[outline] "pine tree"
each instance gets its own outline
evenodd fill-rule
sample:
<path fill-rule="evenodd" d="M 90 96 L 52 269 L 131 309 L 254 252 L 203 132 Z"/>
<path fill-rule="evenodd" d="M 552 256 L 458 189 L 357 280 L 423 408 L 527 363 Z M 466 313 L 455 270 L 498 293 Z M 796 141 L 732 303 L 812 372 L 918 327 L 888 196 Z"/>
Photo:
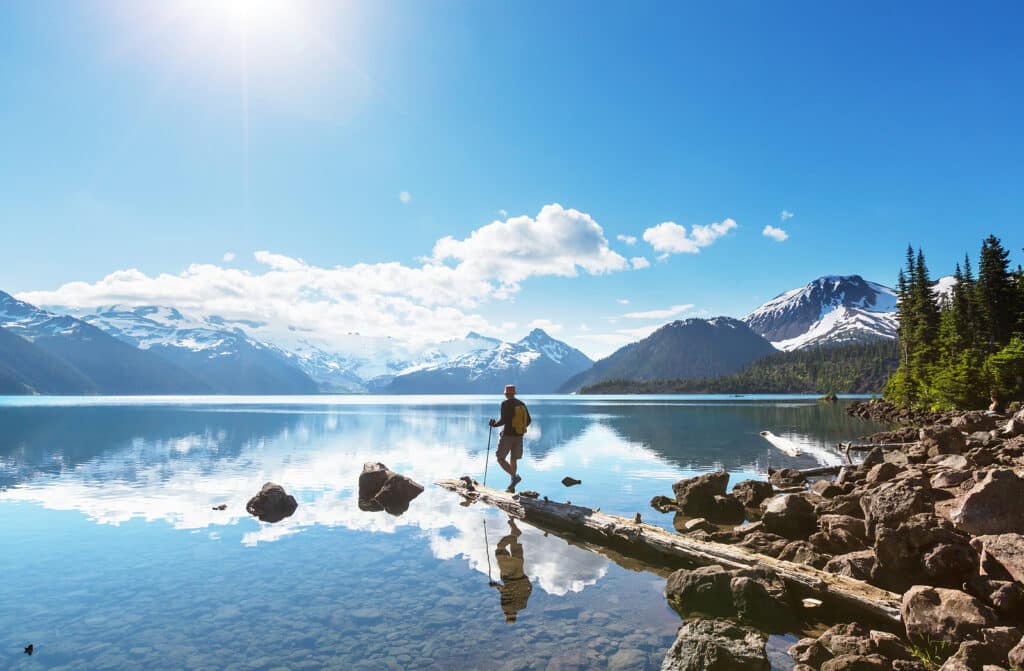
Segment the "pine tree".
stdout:
<path fill-rule="evenodd" d="M 982 243 L 976 289 L 982 319 L 986 327 L 985 333 L 990 351 L 994 351 L 1008 343 L 1017 321 L 1016 301 L 1016 293 L 1009 270 L 1009 253 L 1003 246 L 997 237 L 991 235 Z"/>

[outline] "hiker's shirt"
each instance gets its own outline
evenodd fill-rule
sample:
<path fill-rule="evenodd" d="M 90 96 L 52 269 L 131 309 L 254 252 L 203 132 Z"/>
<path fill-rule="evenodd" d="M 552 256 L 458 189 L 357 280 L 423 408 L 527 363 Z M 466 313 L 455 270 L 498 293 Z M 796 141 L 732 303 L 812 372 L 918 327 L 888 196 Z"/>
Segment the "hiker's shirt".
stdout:
<path fill-rule="evenodd" d="M 526 412 L 527 420 L 527 425 L 530 422 L 528 410 L 523 402 L 516 398 L 512 398 L 502 402 L 500 410 L 500 420 L 494 425 L 503 427 L 502 436 L 521 437 L 523 434 L 515 432 L 513 422 L 516 406 L 522 406 Z"/>

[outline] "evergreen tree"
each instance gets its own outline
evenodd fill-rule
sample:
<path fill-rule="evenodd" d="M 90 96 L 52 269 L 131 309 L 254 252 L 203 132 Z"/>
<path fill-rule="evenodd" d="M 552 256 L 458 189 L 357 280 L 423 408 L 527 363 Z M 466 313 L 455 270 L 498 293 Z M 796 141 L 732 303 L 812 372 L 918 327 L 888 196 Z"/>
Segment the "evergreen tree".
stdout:
<path fill-rule="evenodd" d="M 1016 293 L 1009 270 L 1009 253 L 1003 246 L 997 237 L 990 235 L 982 244 L 976 288 L 979 305 L 986 328 L 985 332 L 991 352 L 1008 343 L 1017 321 Z"/>

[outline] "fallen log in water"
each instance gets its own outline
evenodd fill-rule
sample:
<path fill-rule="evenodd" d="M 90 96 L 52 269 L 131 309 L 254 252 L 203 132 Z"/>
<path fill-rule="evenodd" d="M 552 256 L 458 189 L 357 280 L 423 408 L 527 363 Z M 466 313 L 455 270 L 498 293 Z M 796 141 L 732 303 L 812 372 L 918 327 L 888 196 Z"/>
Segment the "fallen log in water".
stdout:
<path fill-rule="evenodd" d="M 469 501 L 478 501 L 497 507 L 515 518 L 524 520 L 543 530 L 562 535 L 569 534 L 593 544 L 613 547 L 624 553 L 634 553 L 644 556 L 656 555 L 674 560 L 705 564 L 717 564 L 727 568 L 749 568 L 758 564 L 773 569 L 791 588 L 822 601 L 826 604 L 894 625 L 899 625 L 901 599 L 899 595 L 847 577 L 831 574 L 809 566 L 780 560 L 750 551 L 745 548 L 691 538 L 666 531 L 659 527 L 572 504 L 524 497 L 477 484 L 469 485 L 465 480 L 439 480 L 436 485 L 459 494 Z"/>

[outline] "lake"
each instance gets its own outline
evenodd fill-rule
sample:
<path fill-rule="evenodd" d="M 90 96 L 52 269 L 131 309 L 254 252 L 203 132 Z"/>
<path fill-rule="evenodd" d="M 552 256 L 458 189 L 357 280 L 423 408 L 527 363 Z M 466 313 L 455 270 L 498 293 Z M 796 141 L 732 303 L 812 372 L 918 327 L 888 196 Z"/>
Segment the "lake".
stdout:
<path fill-rule="evenodd" d="M 142 398 L 0 397 L 0 669 L 499 669 L 503 670 L 658 669 L 681 621 L 663 597 L 664 578 L 570 544 L 480 505 L 463 507 L 458 496 L 432 485 L 435 480 L 468 474 L 493 486 L 506 487 L 509 478 L 487 454 L 488 418 L 498 416 L 499 397 L 189 397 Z M 647 521 L 671 528 L 671 518 L 648 507 L 652 495 L 670 495 L 673 481 L 723 467 L 733 479 L 764 478 L 766 468 L 837 463 L 835 444 L 882 428 L 844 415 L 843 406 L 803 397 L 656 396 L 626 397 L 525 397 L 534 420 L 525 441 L 521 488 L 630 517 L 639 510 Z M 366 461 L 379 461 L 427 487 L 400 517 L 358 509 L 357 478 Z M 275 524 L 262 523 L 245 513 L 245 503 L 267 481 L 279 482 L 300 501 L 295 515 Z M 526 580 L 511 595 L 498 589 L 502 566 L 521 552 Z M 802 444 L 805 454 L 788 458 L 757 435 L 765 429 Z M 769 646 L 775 668 L 793 666 L 784 651 L 796 638 L 774 636 Z M 566 489 L 559 481 L 568 474 L 583 484 Z M 30 642 L 36 647 L 32 658 L 20 652 Z"/>

